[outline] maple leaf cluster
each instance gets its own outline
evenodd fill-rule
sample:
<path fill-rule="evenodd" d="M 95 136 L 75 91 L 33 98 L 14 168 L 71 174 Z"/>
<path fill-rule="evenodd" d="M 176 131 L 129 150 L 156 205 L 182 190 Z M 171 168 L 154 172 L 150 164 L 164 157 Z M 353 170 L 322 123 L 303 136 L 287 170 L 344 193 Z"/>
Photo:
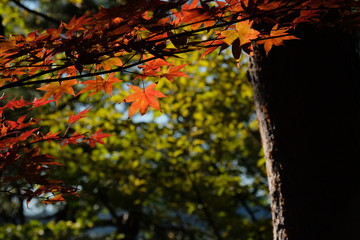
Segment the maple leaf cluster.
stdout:
<path fill-rule="evenodd" d="M 140 6 L 130 2 L 126 5 L 107 9 L 101 8 L 97 14 L 87 14 L 78 18 L 74 17 L 69 23 L 61 23 L 59 27 L 48 29 L 41 33 L 34 31 L 25 36 L 18 35 L 3 39 L 0 45 L 0 85 L 0 90 L 13 87 L 46 83 L 38 89 L 46 92 L 42 98 L 46 99 L 53 98 L 58 102 L 64 93 L 73 95 L 89 92 L 91 96 L 101 90 L 111 95 L 113 83 L 121 81 L 114 76 L 115 72 L 125 71 L 139 65 L 143 72 L 134 72 L 144 81 L 150 77 L 165 78 L 171 81 L 176 77 L 189 77 L 179 70 L 183 67 L 170 64 L 169 57 L 177 57 L 182 53 L 205 49 L 204 56 L 217 49 L 221 51 L 231 46 L 234 58 L 238 60 L 242 52 L 252 54 L 254 44 L 263 45 L 267 55 L 273 47 L 283 45 L 284 41 L 299 39 L 291 33 L 299 24 L 320 22 L 327 11 L 339 8 L 345 19 L 356 27 L 359 23 L 359 13 L 355 11 L 359 6 L 358 1 L 331 0 L 327 1 L 302 0 L 294 1 L 272 0 L 228 0 L 224 1 L 194 0 L 189 4 L 185 0 L 169 1 L 152 0 L 146 1 Z M 86 86 L 76 94 L 73 86 L 82 84 Z M 80 81 L 89 77 L 95 77 L 94 80 Z M 106 80 L 101 75 L 110 74 Z M 209 36 L 208 40 L 200 40 L 205 36 Z M 215 32 L 207 34 L 210 30 Z"/>
<path fill-rule="evenodd" d="M 49 203 L 64 200 L 63 196 L 76 193 L 78 188 L 61 185 L 62 181 L 49 178 L 51 170 L 56 166 L 61 166 L 53 157 L 47 154 L 42 154 L 37 143 L 54 141 L 64 146 L 70 143 L 75 144 L 82 142 L 86 142 L 93 147 L 96 142 L 104 143 L 102 139 L 110 135 L 101 132 L 101 129 L 89 136 L 77 133 L 72 134 L 68 136 L 60 135 L 60 132 L 54 133 L 49 132 L 45 134 L 38 126 L 39 120 L 33 119 L 29 115 L 31 109 L 53 102 L 54 100 L 35 99 L 31 102 L 27 102 L 21 98 L 18 100 L 14 99 L 7 102 L 4 106 L 0 107 L 0 170 L 1 174 L 0 181 L 1 191 L 4 192 L 21 194 L 29 202 L 35 197 L 45 198 L 44 203 Z M 85 109 L 77 114 L 71 115 L 68 121 L 71 124 L 84 117 L 89 109 Z M 22 187 L 18 189 L 13 189 L 9 186 L 15 184 Z M 54 197 L 43 195 L 51 192 Z M 14 114 L 15 110 L 19 114 L 21 111 L 21 115 Z M 4 100 L 4 96 L 0 100 Z M 10 118 L 11 115 L 11 120 L 4 117 Z"/>
<path fill-rule="evenodd" d="M 115 76 L 120 72 L 125 73 L 131 72 L 134 76 L 130 89 L 134 91 L 122 101 L 131 104 L 128 112 L 129 118 L 139 111 L 143 116 L 150 107 L 161 111 L 158 98 L 164 98 L 165 94 L 155 89 L 156 82 L 164 80 L 174 82 L 179 77 L 191 78 L 187 74 L 181 71 L 189 62 L 176 66 L 171 62 L 171 58 L 181 57 L 186 53 L 194 51 L 203 51 L 201 58 L 216 50 L 222 51 L 230 46 L 234 58 L 238 63 L 242 52 L 252 55 L 254 45 L 263 46 L 264 52 L 268 55 L 273 47 L 283 45 L 286 40 L 300 40 L 294 33 L 297 27 L 302 24 L 334 25 L 339 24 L 345 27 L 360 27 L 359 11 L 360 3 L 356 1 L 336 0 L 321 1 L 317 0 L 228 0 L 224 1 L 194 0 L 190 2 L 183 0 L 168 1 L 148 0 L 139 5 L 135 0 L 124 5 L 108 9 L 102 8 L 95 14 L 87 14 L 78 18 L 74 17 L 69 23 L 61 23 L 58 28 L 47 29 L 42 32 L 34 31 L 26 35 L 16 35 L 0 39 L 0 90 L 16 87 L 40 85 L 37 89 L 45 92 L 40 100 L 28 103 L 17 100 L 11 100 L 0 109 L 2 116 L 0 145 L 1 149 L 2 173 L 10 166 L 19 165 L 25 155 L 34 168 L 31 173 L 32 178 L 22 175 L 15 175 L 13 179 L 23 178 L 30 184 L 39 184 L 43 187 L 37 193 L 29 190 L 25 195 L 32 197 L 48 192 L 53 192 L 52 187 L 62 194 L 61 189 L 49 179 L 34 180 L 44 168 L 44 163 L 35 159 L 46 159 L 47 165 L 57 165 L 30 145 L 37 141 L 54 140 L 64 145 L 85 140 L 92 146 L 97 142 L 102 143 L 107 134 L 98 131 L 89 137 L 76 133 L 66 139 L 61 139 L 57 133 L 36 134 L 37 128 L 31 128 L 37 121 L 29 119 L 24 115 L 16 120 L 9 120 L 8 110 L 20 109 L 26 106 L 37 107 L 53 100 L 58 104 L 64 94 L 75 95 L 86 94 L 90 97 L 102 90 L 111 96 L 115 84 L 122 84 L 120 79 Z M 326 14 L 330 11 L 342 16 L 343 22 L 324 21 Z M 77 115 L 70 116 L 68 123 L 72 124 L 83 117 L 88 108 Z M 53 201 L 63 200 L 63 195 L 58 195 Z"/>

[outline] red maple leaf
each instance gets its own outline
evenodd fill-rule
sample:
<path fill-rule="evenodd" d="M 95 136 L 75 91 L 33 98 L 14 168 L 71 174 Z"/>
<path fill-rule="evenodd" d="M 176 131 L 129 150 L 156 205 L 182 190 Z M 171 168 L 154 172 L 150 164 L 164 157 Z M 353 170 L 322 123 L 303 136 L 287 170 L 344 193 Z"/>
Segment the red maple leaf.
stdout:
<path fill-rule="evenodd" d="M 60 132 L 60 131 L 55 133 L 49 132 L 45 134 L 47 135 L 42 135 L 38 134 L 36 135 L 34 140 L 30 142 L 33 143 L 41 141 L 46 141 L 51 142 L 49 141 L 58 140 L 62 138 L 58 136 Z"/>
<path fill-rule="evenodd" d="M 39 107 L 48 103 L 51 102 L 56 101 L 54 100 L 45 100 L 41 98 L 41 99 L 34 98 L 33 102 L 30 103 L 33 105 L 29 110 L 35 108 L 35 107 Z"/>
<path fill-rule="evenodd" d="M 132 102 L 132 103 L 129 109 L 129 118 L 132 116 L 139 110 L 140 114 L 143 115 L 146 113 L 149 106 L 160 111 L 161 111 L 159 102 L 158 102 L 157 98 L 161 98 L 166 97 L 164 94 L 154 89 L 156 87 L 156 83 L 154 83 L 143 89 L 142 89 L 138 87 L 129 85 L 130 88 L 135 92 L 130 95 L 124 99 L 124 102 Z"/>
<path fill-rule="evenodd" d="M 84 138 L 85 136 L 83 134 L 76 132 L 74 133 L 68 138 L 61 142 L 62 146 L 63 149 L 66 145 L 71 144 L 76 144 L 78 143 L 78 139 Z"/>
<path fill-rule="evenodd" d="M 101 129 L 100 129 L 97 131 L 89 137 L 88 141 L 90 146 L 93 147 L 94 147 L 96 143 L 99 143 L 104 144 L 103 138 L 105 138 L 111 136 L 111 135 L 104 133 L 100 132 L 103 130 Z"/>
<path fill-rule="evenodd" d="M 33 129 L 32 129 L 22 133 L 15 139 L 18 141 L 24 141 L 32 135 L 33 135 L 33 132 L 39 129 L 37 128 Z"/>
<path fill-rule="evenodd" d="M 14 110 L 14 108 L 21 108 L 26 106 L 30 104 L 31 103 L 26 102 L 22 97 L 18 100 L 16 100 L 14 99 L 8 102 L 4 107 L 4 108 L 8 108 L 9 109 Z"/>
<path fill-rule="evenodd" d="M 71 115 L 68 120 L 68 121 L 70 124 L 75 122 L 82 118 L 84 118 L 86 113 L 91 109 L 89 108 L 88 108 L 84 110 L 75 115 Z"/>

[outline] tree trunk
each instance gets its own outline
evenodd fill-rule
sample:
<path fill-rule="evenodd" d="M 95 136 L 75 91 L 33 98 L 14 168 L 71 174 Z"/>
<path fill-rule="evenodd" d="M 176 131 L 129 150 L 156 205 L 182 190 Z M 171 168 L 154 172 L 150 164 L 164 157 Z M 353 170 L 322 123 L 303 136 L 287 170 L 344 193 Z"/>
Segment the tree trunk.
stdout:
<path fill-rule="evenodd" d="M 299 240 L 360 239 L 360 118 L 360 68 L 355 37 L 335 29 L 323 29 L 319 30 L 306 26 L 296 30 L 301 40 L 288 41 L 285 46 L 272 49 L 267 58 L 261 48 L 256 46 L 255 53 L 250 66 L 250 73 L 254 90 L 257 113 L 267 165 L 275 240 Z"/>

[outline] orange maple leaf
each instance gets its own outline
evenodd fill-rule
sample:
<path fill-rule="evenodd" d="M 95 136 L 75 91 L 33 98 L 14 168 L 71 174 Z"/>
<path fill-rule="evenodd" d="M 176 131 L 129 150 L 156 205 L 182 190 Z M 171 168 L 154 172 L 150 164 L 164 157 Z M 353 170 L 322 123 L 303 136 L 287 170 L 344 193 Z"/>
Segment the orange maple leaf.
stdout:
<path fill-rule="evenodd" d="M 61 193 L 56 195 L 52 198 L 50 198 L 42 201 L 42 203 L 47 204 L 51 204 L 57 202 L 62 202 L 66 200 L 63 198 L 63 194 Z"/>
<path fill-rule="evenodd" d="M 267 56 L 269 52 L 273 46 L 273 45 L 278 46 L 285 44 L 282 42 L 285 40 L 293 40 L 300 39 L 296 37 L 291 35 L 285 32 L 289 29 L 283 28 L 278 29 L 278 25 L 276 24 L 272 29 L 270 33 L 270 35 L 266 36 L 269 38 L 267 39 L 258 41 L 257 43 L 260 44 L 264 44 L 264 48 L 266 52 L 266 54 Z"/>
<path fill-rule="evenodd" d="M 122 66 L 123 64 L 120 58 L 114 57 L 106 59 L 107 60 L 102 61 L 100 65 L 102 66 L 104 70 L 109 70 L 114 66 Z"/>
<path fill-rule="evenodd" d="M 161 98 L 166 97 L 164 94 L 154 89 L 156 87 L 156 83 L 154 83 L 143 89 L 142 89 L 138 87 L 130 85 L 128 86 L 135 92 L 130 95 L 123 100 L 125 102 L 132 102 L 132 103 L 129 109 L 129 113 L 128 117 L 130 118 L 132 116 L 139 110 L 140 114 L 143 115 L 146 113 L 149 106 L 160 111 L 161 111 L 159 102 L 158 102 L 157 98 Z"/>
<path fill-rule="evenodd" d="M 171 64 L 162 59 L 158 58 L 159 59 L 152 60 L 148 62 L 143 65 L 137 67 L 142 69 L 142 73 L 135 77 L 135 79 L 140 78 L 144 79 L 150 76 L 154 76 L 159 77 L 159 74 L 157 73 L 161 73 L 161 67 L 170 65 Z"/>
<path fill-rule="evenodd" d="M 63 30 L 63 26 L 62 25 L 58 28 L 52 28 L 46 29 L 46 33 L 50 36 L 51 36 L 51 40 L 53 40 L 59 38 L 60 38 L 61 34 Z"/>
<path fill-rule="evenodd" d="M 184 16 L 181 20 L 182 23 L 189 24 L 190 22 L 192 30 L 196 30 L 197 29 L 203 24 L 204 24 L 204 27 L 208 27 L 214 25 L 215 20 L 211 19 L 212 15 L 208 12 L 201 8 L 194 8 L 196 9 L 191 9 L 186 11 L 182 11 L 182 13 Z"/>
<path fill-rule="evenodd" d="M 284 3 L 281 1 L 275 1 L 271 2 L 268 0 L 265 1 L 257 6 L 258 9 L 265 11 L 269 11 L 274 10 L 280 8 L 281 8 L 281 5 L 282 7 Z"/>
<path fill-rule="evenodd" d="M 294 27 L 301 23 L 310 23 L 319 22 L 320 20 L 320 15 L 321 11 L 319 10 L 301 10 L 300 12 L 300 16 L 294 19 L 292 23 Z"/>
<path fill-rule="evenodd" d="M 187 65 L 189 64 L 182 64 L 184 65 L 174 66 L 170 66 L 167 71 L 167 73 L 161 75 L 161 76 L 166 78 L 173 83 L 174 77 L 184 77 L 188 78 L 191 77 L 186 74 L 186 73 L 179 71 L 181 69 Z"/>
<path fill-rule="evenodd" d="M 98 92 L 98 91 L 103 90 L 108 94 L 111 95 L 112 93 L 113 84 L 117 82 L 121 82 L 123 80 L 117 79 L 119 78 L 114 77 L 115 73 L 111 73 L 106 80 L 104 79 L 100 76 L 96 76 L 96 79 L 94 80 L 89 80 L 82 83 L 83 84 L 88 85 L 77 94 L 81 94 L 85 92 L 90 92 L 89 95 L 92 96 Z"/>
<path fill-rule="evenodd" d="M 36 89 L 40 90 L 47 91 L 42 98 L 43 99 L 45 100 L 51 97 L 52 96 L 56 102 L 57 105 L 63 93 L 67 93 L 73 95 L 75 95 L 74 91 L 72 87 L 73 85 L 77 84 L 77 81 L 75 80 L 67 80 L 69 81 L 57 82 L 53 82 L 45 85 Z"/>
<path fill-rule="evenodd" d="M 222 40 L 210 40 L 206 42 L 204 42 L 204 46 L 205 45 L 207 49 L 204 51 L 200 57 L 200 60 L 205 56 L 211 53 L 220 47 L 221 47 L 221 45 L 225 42 Z"/>
<path fill-rule="evenodd" d="M 243 21 L 236 23 L 236 29 L 232 30 L 226 30 L 221 33 L 221 35 L 225 37 L 224 42 L 230 46 L 236 39 L 240 39 L 240 46 L 251 43 L 251 40 L 257 39 L 260 33 L 258 31 L 251 28 L 252 24 L 252 21 L 248 20 L 244 21 Z"/>
<path fill-rule="evenodd" d="M 84 25 L 87 25 L 92 23 L 91 20 L 91 18 L 88 18 L 87 14 L 84 15 L 76 19 L 75 15 L 72 19 L 71 19 L 69 23 L 66 23 L 62 22 L 61 26 L 65 27 L 68 31 L 66 34 L 69 36 L 70 36 L 76 31 L 85 30 Z"/>
<path fill-rule="evenodd" d="M 68 66 L 67 68 L 60 70 L 59 69 L 58 76 L 60 77 L 64 74 L 65 74 L 69 77 L 70 76 L 76 76 L 77 74 L 77 70 L 75 66 Z"/>

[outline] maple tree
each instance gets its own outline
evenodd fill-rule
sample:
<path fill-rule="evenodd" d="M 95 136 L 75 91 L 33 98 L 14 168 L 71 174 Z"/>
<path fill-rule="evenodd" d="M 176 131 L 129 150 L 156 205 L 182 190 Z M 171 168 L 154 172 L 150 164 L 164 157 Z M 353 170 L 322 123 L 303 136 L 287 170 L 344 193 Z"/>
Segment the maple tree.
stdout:
<path fill-rule="evenodd" d="M 256 121 L 253 116 L 254 112 L 250 83 L 245 79 L 247 64 L 238 69 L 233 60 L 227 57 L 231 52 L 227 51 L 219 56 L 215 52 L 197 64 L 186 66 L 184 70 L 192 77 L 190 82 L 184 77 L 175 79 L 175 85 L 161 80 L 154 89 L 171 88 L 176 94 L 167 93 L 167 97 L 162 99 L 162 113 L 156 110 L 144 116 L 135 115 L 129 120 L 126 103 L 112 104 L 123 100 L 130 93 L 125 82 L 124 89 L 118 86 L 111 97 L 100 93 L 88 98 L 88 94 L 83 95 L 59 111 L 55 108 L 45 109 L 39 117 L 48 119 L 43 124 L 50 127 L 51 131 L 56 132 L 64 129 L 68 119 L 62 113 L 76 111 L 92 105 L 91 110 L 74 127 L 80 133 L 101 127 L 105 133 L 112 133 L 104 145 L 97 144 L 93 149 L 86 144 L 78 146 L 68 145 L 61 150 L 56 146 L 42 145 L 42 150 L 56 157 L 63 167 L 59 167 L 54 174 L 68 184 L 79 186 L 80 198 L 68 198 L 66 203 L 51 205 L 56 211 L 46 211 L 47 216 L 54 216 L 53 226 L 60 228 L 63 224 L 60 220 L 67 221 L 69 228 L 61 233 L 79 239 L 91 229 L 114 229 L 113 235 L 123 235 L 130 240 L 140 235 L 148 239 L 167 239 L 172 233 L 178 237 L 201 239 L 213 239 L 220 235 L 225 239 L 235 238 L 240 235 L 242 239 L 269 239 L 271 235 L 271 219 L 268 204 L 266 178 L 264 162 Z M 56 238 L 55 231 L 49 231 L 50 223 L 36 226 L 35 223 L 19 225 L 17 229 L 11 224 L 3 225 L 0 230 L 9 227 L 14 229 L 12 235 L 21 232 L 23 237 L 36 235 L 41 237 Z M 39 205 L 35 199 L 29 206 L 31 211 L 47 210 L 50 206 Z M 187 59 L 197 60 L 202 53 L 187 54 Z M 121 73 L 120 78 L 127 82 L 135 76 Z M 47 234 L 40 236 L 35 229 L 43 229 Z M 173 63 L 181 65 L 183 60 L 179 58 Z M 199 219 L 190 224 L 188 219 Z M 12 212 L 6 212 L 6 216 L 12 216 Z M 28 232 L 31 225 L 34 229 Z M 11 239 L 4 235 L 3 239 Z"/>
<path fill-rule="evenodd" d="M 34 31 L 26 35 L 15 35 L 1 39 L 0 47 L 1 83 L 0 90 L 17 87 L 36 86 L 38 90 L 46 91 L 41 99 L 30 102 L 3 99 L 1 130 L 2 177 L 2 186 L 9 181 L 24 181 L 29 184 L 27 189 L 17 189 L 18 193 L 30 200 L 46 193 L 54 193 L 54 198 L 46 197 L 45 203 L 63 200 L 63 194 L 76 194 L 76 189 L 62 186 L 58 180 L 51 180 L 46 173 L 55 162 L 52 157 L 42 154 L 35 144 L 45 141 L 56 141 L 63 145 L 87 142 L 92 146 L 108 135 L 97 130 L 92 136 L 76 132 L 68 136 L 68 132 L 62 133 L 46 133 L 37 125 L 38 121 L 31 119 L 24 113 L 14 119 L 8 113 L 12 111 L 28 111 L 24 108 L 36 108 L 43 104 L 49 104 L 48 99 L 53 99 L 57 105 L 64 94 L 76 95 L 88 92 L 92 95 L 101 90 L 111 95 L 112 85 L 121 81 L 113 75 L 117 72 L 131 72 L 139 75 L 132 82 L 141 86 L 129 85 L 135 92 L 125 98 L 122 102 L 132 102 L 129 111 L 129 118 L 139 110 L 140 114 L 145 114 L 149 106 L 160 111 L 159 99 L 166 96 L 155 88 L 153 81 L 167 80 L 171 82 L 177 77 L 190 77 L 181 71 L 185 64 L 174 66 L 170 60 L 180 54 L 195 51 L 203 51 L 203 57 L 217 49 L 223 50 L 231 46 L 233 57 L 239 62 L 241 52 L 245 52 L 252 56 L 258 47 L 263 45 L 265 53 L 269 55 L 275 46 L 283 45 L 285 40 L 301 41 L 301 37 L 293 35 L 301 25 L 309 23 L 323 27 L 341 27 L 348 31 L 359 26 L 359 1 L 334 0 L 328 1 L 302 0 L 295 1 L 267 0 L 230 0 L 224 1 L 194 0 L 189 3 L 183 0 L 169 2 L 156 0 L 142 2 L 141 6 L 137 1 L 109 9 L 101 8 L 98 13 L 88 13 L 80 17 L 74 17 L 67 23 L 61 23 L 58 28 L 50 28 L 43 32 Z M 69 124 L 73 124 L 85 114 L 70 116 Z M 12 192 L 6 186 L 3 191 Z"/>

